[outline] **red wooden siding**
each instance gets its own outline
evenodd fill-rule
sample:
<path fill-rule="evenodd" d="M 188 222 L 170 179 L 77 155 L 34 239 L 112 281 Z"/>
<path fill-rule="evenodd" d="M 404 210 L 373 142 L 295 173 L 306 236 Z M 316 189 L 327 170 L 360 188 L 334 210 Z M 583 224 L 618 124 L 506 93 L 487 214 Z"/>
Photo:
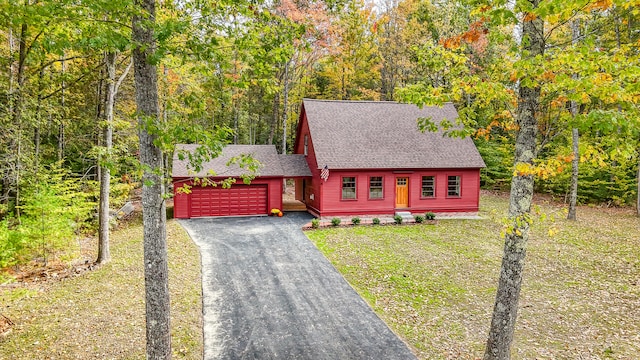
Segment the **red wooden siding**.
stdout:
<path fill-rule="evenodd" d="M 204 187 L 192 186 L 190 194 L 178 193 L 178 187 L 182 186 L 185 182 L 178 179 L 174 182 L 174 218 L 188 218 L 210 216 L 263 215 L 268 213 L 272 208 L 282 209 L 282 178 L 262 178 L 253 180 L 250 185 L 242 184 L 241 179 L 229 189 L 208 186 Z M 188 180 L 187 184 L 192 185 Z"/>
<path fill-rule="evenodd" d="M 304 136 L 308 135 L 308 146 L 306 160 L 312 174 L 312 178 L 304 180 L 305 188 L 303 188 L 303 179 L 296 180 L 296 199 L 305 202 L 309 211 L 317 215 L 321 207 L 321 183 L 319 166 L 324 166 L 324 164 L 317 164 L 313 142 L 309 129 L 306 117 L 306 113 L 302 110 L 299 123 L 294 151 L 295 154 L 304 154 Z"/>
<path fill-rule="evenodd" d="M 408 178 L 409 203 L 407 208 L 401 210 L 417 213 L 429 211 L 442 212 L 473 212 L 478 211 L 479 201 L 479 169 L 440 169 L 438 170 L 417 170 L 407 171 L 377 170 L 359 170 L 354 171 L 332 170 L 326 183 L 315 176 L 313 180 L 316 184 L 320 184 L 322 197 L 320 212 L 322 216 L 361 214 L 392 214 L 397 210 L 395 206 L 395 186 L 396 178 L 401 177 Z M 341 195 L 342 177 L 356 177 L 356 200 L 342 200 Z M 369 199 L 369 180 L 370 176 L 383 176 L 383 199 Z M 435 176 L 435 198 L 422 198 L 422 176 Z M 460 176 L 461 185 L 460 187 L 461 193 L 460 197 L 447 197 L 447 177 L 451 176 Z"/>

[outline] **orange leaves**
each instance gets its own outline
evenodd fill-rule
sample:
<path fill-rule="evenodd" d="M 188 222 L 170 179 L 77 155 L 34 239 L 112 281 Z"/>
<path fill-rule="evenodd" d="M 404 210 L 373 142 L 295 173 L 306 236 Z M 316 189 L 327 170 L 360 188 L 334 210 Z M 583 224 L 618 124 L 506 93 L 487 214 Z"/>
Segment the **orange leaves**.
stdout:
<path fill-rule="evenodd" d="M 561 109 L 566 107 L 566 104 L 569 99 L 564 95 L 559 95 L 559 96 L 552 100 L 550 104 L 551 108 L 554 109 Z"/>
<path fill-rule="evenodd" d="M 551 82 L 555 80 L 556 76 L 554 72 L 547 70 L 542 74 L 542 78 L 543 80 Z"/>
<path fill-rule="evenodd" d="M 474 135 L 477 139 L 482 137 L 488 140 L 491 134 L 491 131 L 495 128 L 499 128 L 508 131 L 512 131 L 517 130 L 518 126 L 515 124 L 512 113 L 508 110 L 504 110 L 494 115 L 493 120 L 485 128 L 481 128 L 477 129 Z"/>
<path fill-rule="evenodd" d="M 454 50 L 459 48 L 461 44 L 462 36 L 455 36 L 445 39 L 441 39 L 439 43 L 445 48 Z"/>
<path fill-rule="evenodd" d="M 523 19 L 523 22 L 530 22 L 536 19 L 537 19 L 537 15 L 533 14 L 535 13 L 528 13 L 526 14 Z"/>
<path fill-rule="evenodd" d="M 471 45 L 477 52 L 483 52 L 488 44 L 487 33 L 488 35 L 488 30 L 484 25 L 484 21 L 480 20 L 475 22 L 470 25 L 469 30 L 462 34 L 445 39 L 439 41 L 440 45 L 448 49 L 457 49 L 464 43 Z"/>

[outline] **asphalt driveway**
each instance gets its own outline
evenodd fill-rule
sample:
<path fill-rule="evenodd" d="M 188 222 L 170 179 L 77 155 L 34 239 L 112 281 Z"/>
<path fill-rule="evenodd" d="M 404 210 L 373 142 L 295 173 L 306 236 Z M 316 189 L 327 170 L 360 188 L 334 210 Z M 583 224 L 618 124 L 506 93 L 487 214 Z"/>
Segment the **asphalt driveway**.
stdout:
<path fill-rule="evenodd" d="M 202 260 L 205 360 L 217 359 L 416 359 L 408 347 L 386 326 L 299 229 L 312 218 L 306 213 L 290 213 L 282 217 L 203 218 L 180 221 L 200 248 Z"/>

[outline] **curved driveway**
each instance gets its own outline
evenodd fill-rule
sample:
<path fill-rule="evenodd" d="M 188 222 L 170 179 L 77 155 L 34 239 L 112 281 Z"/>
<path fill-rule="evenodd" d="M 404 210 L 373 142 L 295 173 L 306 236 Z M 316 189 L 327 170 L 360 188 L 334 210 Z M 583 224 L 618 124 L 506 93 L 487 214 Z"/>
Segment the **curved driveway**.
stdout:
<path fill-rule="evenodd" d="M 290 213 L 282 217 L 203 218 L 180 221 L 201 250 L 202 262 L 205 360 L 221 359 L 416 359 L 409 349 L 378 317 L 307 238 L 299 228 L 312 218 L 305 213 Z"/>

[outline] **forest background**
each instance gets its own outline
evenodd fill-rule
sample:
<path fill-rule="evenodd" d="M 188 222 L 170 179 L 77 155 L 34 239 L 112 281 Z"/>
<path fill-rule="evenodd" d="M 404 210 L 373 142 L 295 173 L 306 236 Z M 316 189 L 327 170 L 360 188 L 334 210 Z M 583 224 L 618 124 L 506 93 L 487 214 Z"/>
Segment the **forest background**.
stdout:
<path fill-rule="evenodd" d="M 578 202 L 619 206 L 632 205 L 638 199 L 639 169 L 638 81 L 639 13 L 633 2 L 577 1 L 562 9 L 558 2 L 549 2 L 546 39 L 547 55 L 536 63 L 518 64 L 510 51 L 522 41 L 516 21 L 510 21 L 506 11 L 501 22 L 496 9 L 483 8 L 472 1 L 387 0 L 372 2 L 360 0 L 284 0 L 276 1 L 165 1 L 158 4 L 154 63 L 158 66 L 161 125 L 151 129 L 168 165 L 176 143 L 199 143 L 215 138 L 217 143 L 274 144 L 281 153 L 292 149 L 302 99 L 379 100 L 421 103 L 455 102 L 467 135 L 473 137 L 488 167 L 482 170 L 482 187 L 489 189 L 508 189 L 514 170 L 516 88 L 528 79 L 543 87 L 539 109 L 536 166 L 536 190 L 569 200 L 573 159 L 579 160 Z M 0 4 L 0 222 L 0 268 L 23 263 L 73 245 L 73 234 L 95 231 L 101 176 L 110 178 L 111 209 L 120 208 L 140 182 L 142 171 L 138 159 L 138 131 L 131 60 L 131 18 L 136 10 L 131 1 L 10 1 Z"/>

